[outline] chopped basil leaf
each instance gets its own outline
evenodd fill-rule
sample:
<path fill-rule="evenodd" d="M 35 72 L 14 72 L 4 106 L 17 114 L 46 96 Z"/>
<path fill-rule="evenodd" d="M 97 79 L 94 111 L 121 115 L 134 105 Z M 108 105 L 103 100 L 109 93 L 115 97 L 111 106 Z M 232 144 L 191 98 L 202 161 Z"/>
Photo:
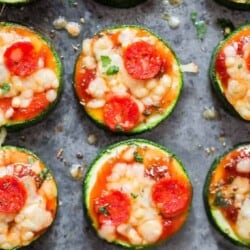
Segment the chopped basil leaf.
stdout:
<path fill-rule="evenodd" d="M 228 205 L 229 205 L 227 201 L 223 195 L 221 191 L 219 191 L 215 194 L 215 198 L 213 204 L 213 205 L 219 207 L 228 207 Z"/>
<path fill-rule="evenodd" d="M 108 210 L 108 204 L 104 206 L 100 206 L 98 209 L 98 211 L 102 214 L 106 216 L 109 216 L 110 214 Z"/>
<path fill-rule="evenodd" d="M 168 13 L 164 13 L 162 17 L 164 21 L 165 20 L 168 21 L 169 19 L 169 14 Z"/>
<path fill-rule="evenodd" d="M 108 67 L 106 66 L 110 65 L 111 61 L 110 57 L 108 56 L 101 55 L 101 59 L 102 67 Z"/>
<path fill-rule="evenodd" d="M 115 65 L 113 65 L 109 67 L 106 72 L 107 75 L 113 75 L 119 72 L 119 67 Z"/>
<path fill-rule="evenodd" d="M 142 163 L 143 162 L 143 158 L 136 150 L 133 155 L 134 155 L 134 160 L 137 162 Z"/>
<path fill-rule="evenodd" d="M 5 94 L 6 94 L 10 91 L 11 87 L 9 83 L 3 83 L 0 87 L 4 95 Z"/>
<path fill-rule="evenodd" d="M 138 194 L 130 193 L 132 194 L 130 194 L 132 198 L 136 199 L 138 196 Z"/>

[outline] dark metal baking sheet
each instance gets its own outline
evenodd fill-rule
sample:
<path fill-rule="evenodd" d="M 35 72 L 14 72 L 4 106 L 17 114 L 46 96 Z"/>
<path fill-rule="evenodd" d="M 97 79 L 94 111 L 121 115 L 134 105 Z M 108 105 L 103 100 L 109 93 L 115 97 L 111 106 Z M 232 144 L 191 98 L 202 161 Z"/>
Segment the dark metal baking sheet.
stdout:
<path fill-rule="evenodd" d="M 214 158 L 236 143 L 249 140 L 250 134 L 249 124 L 239 120 L 226 113 L 211 90 L 208 75 L 208 66 L 212 51 L 215 46 L 223 37 L 221 31 L 216 25 L 216 20 L 221 17 L 231 19 L 236 26 L 250 21 L 249 12 L 233 11 L 218 5 L 213 0 L 186 0 L 178 7 L 173 7 L 164 0 L 148 0 L 146 3 L 130 9 L 116 9 L 103 6 L 89 0 L 37 0 L 27 5 L 17 6 L 0 5 L 1 12 L 0 21 L 13 21 L 33 27 L 51 40 L 59 54 L 63 57 L 64 71 L 64 89 L 62 97 L 55 110 L 42 122 L 30 128 L 17 132 L 8 134 L 5 144 L 23 146 L 33 151 L 41 157 L 52 169 L 58 182 L 60 204 L 57 217 L 52 228 L 31 246 L 25 249 L 48 250 L 78 250 L 121 249 L 99 239 L 89 227 L 82 210 L 82 183 L 72 179 L 69 174 L 70 165 L 76 163 L 90 163 L 99 151 L 109 144 L 131 137 L 114 135 L 95 126 L 83 112 L 74 95 L 72 85 L 73 66 L 79 52 L 74 48 L 79 47 L 83 39 L 91 36 L 98 31 L 106 27 L 121 24 L 138 24 L 149 28 L 167 40 L 183 64 L 193 61 L 199 66 L 199 74 L 184 74 L 184 87 L 179 102 L 172 115 L 152 131 L 132 137 L 144 138 L 155 141 L 167 147 L 182 159 L 191 178 L 194 188 L 193 203 L 189 218 L 182 230 L 169 240 L 154 249 L 191 250 L 199 249 L 206 250 L 236 250 L 243 249 L 234 246 L 218 234 L 209 224 L 204 210 L 202 198 L 202 189 L 206 173 Z M 80 22 L 80 17 L 85 19 L 80 36 L 74 39 L 69 37 L 65 31 L 55 31 L 53 38 L 51 37 L 52 23 L 58 16 L 64 16 L 70 21 Z M 191 11 L 196 11 L 199 18 L 207 22 L 207 32 L 203 41 L 198 40 L 190 17 Z M 171 29 L 162 17 L 165 12 L 180 18 L 181 23 L 178 29 Z M 214 107 L 221 115 L 220 119 L 209 121 L 203 118 L 202 113 L 206 107 Z M 87 137 L 91 134 L 97 135 L 99 141 L 94 145 L 88 144 Z M 56 154 L 62 147 L 64 162 L 57 159 Z M 215 153 L 209 155 L 204 151 L 211 147 L 215 147 Z M 219 139 L 222 134 L 225 138 L 226 145 L 222 145 Z M 83 159 L 77 159 L 77 153 L 83 154 Z"/>

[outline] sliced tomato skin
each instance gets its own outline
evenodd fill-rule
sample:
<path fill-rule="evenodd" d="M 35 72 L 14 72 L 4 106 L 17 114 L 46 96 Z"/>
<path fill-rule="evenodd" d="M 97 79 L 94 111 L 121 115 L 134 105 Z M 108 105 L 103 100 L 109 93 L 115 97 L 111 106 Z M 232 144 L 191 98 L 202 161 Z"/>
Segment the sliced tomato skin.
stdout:
<path fill-rule="evenodd" d="M 9 47 L 6 50 L 4 54 L 4 62 L 6 66 L 10 71 L 13 74 L 18 76 L 25 77 L 30 75 L 38 69 L 38 61 L 39 57 L 37 52 L 36 52 L 34 47 L 31 42 L 25 41 L 21 41 L 13 44 Z"/>
<path fill-rule="evenodd" d="M 250 52 L 249 55 L 247 57 L 246 62 L 247 68 L 250 72 Z"/>
<path fill-rule="evenodd" d="M 154 77 L 160 72 L 162 64 L 163 63 L 161 57 L 159 56 L 155 47 L 147 42 L 143 41 L 138 41 L 128 46 L 124 52 L 124 65 L 129 75 L 135 79 L 141 80 L 145 80 L 150 79 Z"/>
<path fill-rule="evenodd" d="M 75 80 L 76 84 L 75 86 L 77 95 L 78 95 L 81 100 L 88 101 L 90 98 L 91 100 L 91 95 L 88 94 L 87 91 L 86 91 L 89 86 L 90 82 L 95 79 L 96 75 L 96 74 L 95 70 L 93 70 L 85 69 L 84 71 L 80 72 L 76 75 L 76 79 Z"/>
<path fill-rule="evenodd" d="M 17 213 L 21 210 L 25 203 L 27 198 L 27 193 L 23 183 L 19 181 L 17 177 L 11 176 L 5 176 L 0 178 L 0 212 L 3 213 L 9 214 L 10 213 Z"/>
<path fill-rule="evenodd" d="M 188 185 L 183 183 L 179 180 L 175 179 L 164 178 L 159 181 L 153 186 L 152 191 L 152 199 L 157 207 L 161 210 L 160 211 L 165 218 L 174 217 L 186 211 L 186 208 L 187 210 L 190 199 L 190 189 Z"/>
<path fill-rule="evenodd" d="M 98 220 L 100 224 L 111 224 L 116 226 L 125 223 L 129 220 L 131 207 L 130 201 L 129 197 L 125 194 L 117 190 L 114 190 L 110 192 L 110 193 L 99 198 L 95 201 L 95 212 L 96 212 L 98 216 Z M 103 212 L 103 209 L 105 209 L 105 212 Z"/>
<path fill-rule="evenodd" d="M 227 74 L 227 70 L 225 62 L 226 57 L 224 53 L 225 52 L 219 52 L 219 54 L 218 54 L 216 59 L 215 64 L 216 73 L 218 74 L 222 84 L 222 86 L 226 88 L 228 84 L 228 81 L 230 77 L 228 73 Z"/>
<path fill-rule="evenodd" d="M 45 110 L 49 105 L 50 104 L 46 97 L 46 93 L 38 93 L 34 95 L 32 100 L 30 104 L 27 108 L 21 108 L 15 109 L 14 115 L 13 115 L 12 119 L 16 121 L 25 120 L 31 119 L 35 117 Z"/>
<path fill-rule="evenodd" d="M 104 123 L 113 131 L 117 131 L 119 130 L 124 131 L 128 131 L 132 129 L 138 124 L 140 117 L 140 112 L 138 106 L 134 100 L 128 95 L 124 95 L 120 96 L 118 95 L 114 95 L 109 98 L 104 106 L 103 112 L 104 114 Z"/>

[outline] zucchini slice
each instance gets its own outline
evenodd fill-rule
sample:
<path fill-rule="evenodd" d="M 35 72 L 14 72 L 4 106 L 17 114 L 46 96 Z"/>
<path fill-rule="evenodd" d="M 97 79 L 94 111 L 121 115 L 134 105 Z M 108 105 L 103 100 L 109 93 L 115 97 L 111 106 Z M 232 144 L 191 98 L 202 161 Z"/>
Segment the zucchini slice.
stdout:
<path fill-rule="evenodd" d="M 0 3 L 14 4 L 18 4 L 27 3 L 34 1 L 35 0 L 0 0 Z"/>
<path fill-rule="evenodd" d="M 26 246 L 35 240 L 48 229 L 48 228 L 53 222 L 55 218 L 57 207 L 57 186 L 55 180 L 47 166 L 35 155 L 31 152 L 25 149 L 11 146 L 0 147 L 0 212 L 1 236 L 0 249 L 15 249 Z"/>
<path fill-rule="evenodd" d="M 0 109 L 0 126 L 4 126 L 8 129 L 18 129 L 35 123 L 43 119 L 48 112 L 54 107 L 57 102 L 61 92 L 62 86 L 62 65 L 55 51 L 47 40 L 39 34 L 28 28 L 17 24 L 1 22 L 0 25 Z"/>
<path fill-rule="evenodd" d="M 139 133 L 153 128 L 170 115 L 176 104 L 182 88 L 183 81 L 179 63 L 174 53 L 165 42 L 150 31 L 141 27 L 135 26 L 120 26 L 101 31 L 92 38 L 83 41 L 82 50 L 78 58 L 75 66 L 74 81 L 74 86 L 76 94 L 86 112 L 95 122 L 103 127 L 115 132 L 131 134 Z"/>
<path fill-rule="evenodd" d="M 217 2 L 220 4 L 221 4 L 228 7 L 229 8 L 239 10 L 250 10 L 250 1 L 248 0 L 214 0 Z"/>
<path fill-rule="evenodd" d="M 192 198 L 192 186 L 187 174 L 182 164 L 175 155 L 163 147 L 153 142 L 141 139 L 131 139 L 114 144 L 102 151 L 92 163 L 85 177 L 83 186 L 84 204 L 86 214 L 99 237 L 109 242 L 123 246 L 138 249 L 157 244 L 167 239 L 180 230 L 188 216 Z"/>
<path fill-rule="evenodd" d="M 119 8 L 126 8 L 133 7 L 137 5 L 147 1 L 148 0 L 95 0 L 96 2 L 109 6 Z"/>
<path fill-rule="evenodd" d="M 215 91 L 228 110 L 233 114 L 246 121 L 250 121 L 250 101 L 249 103 L 250 93 L 249 81 L 250 71 L 250 25 L 245 25 L 240 27 L 234 31 L 224 40 L 215 48 L 211 61 L 210 68 L 210 76 L 212 85 Z"/>
<path fill-rule="evenodd" d="M 224 236 L 235 244 L 250 247 L 250 167 L 250 143 L 246 143 L 236 146 L 224 154 L 214 161 L 209 172 L 208 173 L 204 187 L 204 199 L 207 215 L 211 222 Z"/>

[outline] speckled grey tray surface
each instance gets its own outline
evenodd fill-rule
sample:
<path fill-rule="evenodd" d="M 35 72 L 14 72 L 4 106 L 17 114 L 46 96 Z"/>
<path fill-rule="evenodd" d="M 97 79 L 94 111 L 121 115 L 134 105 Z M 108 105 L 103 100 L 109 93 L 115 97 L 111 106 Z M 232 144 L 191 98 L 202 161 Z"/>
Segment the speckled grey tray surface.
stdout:
<path fill-rule="evenodd" d="M 89 0 L 77 0 L 77 6 L 72 6 L 70 0 L 38 0 L 22 7 L 8 6 L 2 7 L 0 21 L 14 21 L 33 27 L 48 37 L 53 28 L 52 21 L 60 15 L 65 16 L 68 20 L 79 22 L 81 17 L 85 19 L 80 36 L 74 39 L 69 37 L 65 31 L 56 31 L 54 38 L 50 38 L 60 56 L 64 56 L 64 90 L 60 101 L 54 111 L 42 122 L 34 126 L 15 133 L 8 133 L 5 144 L 23 146 L 33 151 L 43 159 L 53 170 L 59 186 L 59 199 L 61 203 L 54 225 L 38 240 L 25 249 L 50 250 L 69 250 L 92 249 L 96 250 L 121 249 L 99 239 L 90 228 L 84 216 L 82 205 L 82 183 L 72 179 L 69 174 L 69 165 L 76 163 L 89 165 L 99 151 L 108 145 L 131 137 L 114 135 L 95 126 L 84 113 L 78 104 L 73 93 L 72 82 L 73 66 L 79 52 L 72 48 L 80 44 L 83 39 L 91 36 L 98 31 L 111 25 L 126 24 L 137 24 L 146 26 L 167 40 L 178 56 L 182 64 L 194 61 L 199 67 L 199 74 L 184 74 L 184 87 L 179 101 L 172 115 L 157 127 L 151 131 L 132 137 L 153 140 L 167 147 L 182 159 L 191 178 L 194 189 L 193 203 L 189 218 L 182 230 L 169 240 L 154 249 L 189 250 L 201 249 L 206 250 L 237 250 L 242 248 L 234 246 L 217 233 L 209 224 L 203 207 L 202 190 L 206 174 L 214 158 L 236 143 L 249 140 L 250 134 L 249 124 L 239 120 L 226 113 L 212 91 L 210 85 L 208 77 L 208 67 L 211 54 L 215 46 L 222 38 L 221 30 L 216 25 L 216 19 L 222 17 L 231 19 L 236 26 L 250 21 L 250 12 L 233 11 L 218 5 L 213 0 L 185 0 L 179 8 L 164 4 L 162 0 L 150 0 L 146 3 L 131 9 L 116 9 L 103 6 Z M 203 41 L 197 39 L 190 15 L 192 11 L 196 11 L 199 18 L 206 20 L 208 31 Z M 214 107 L 221 113 L 221 118 L 213 121 L 207 121 L 201 116 L 205 107 Z M 167 12 L 180 18 L 181 23 L 178 29 L 172 30 L 161 16 Z M 88 145 L 87 138 L 89 134 L 95 134 L 99 137 L 96 145 Z M 56 154 L 60 147 L 64 149 L 63 154 L 66 164 L 58 160 Z M 215 147 L 215 154 L 207 155 L 204 150 L 208 147 Z M 226 146 L 223 146 L 219 140 L 220 135 L 225 134 Z M 80 159 L 76 158 L 77 153 L 83 154 L 84 158 Z"/>

